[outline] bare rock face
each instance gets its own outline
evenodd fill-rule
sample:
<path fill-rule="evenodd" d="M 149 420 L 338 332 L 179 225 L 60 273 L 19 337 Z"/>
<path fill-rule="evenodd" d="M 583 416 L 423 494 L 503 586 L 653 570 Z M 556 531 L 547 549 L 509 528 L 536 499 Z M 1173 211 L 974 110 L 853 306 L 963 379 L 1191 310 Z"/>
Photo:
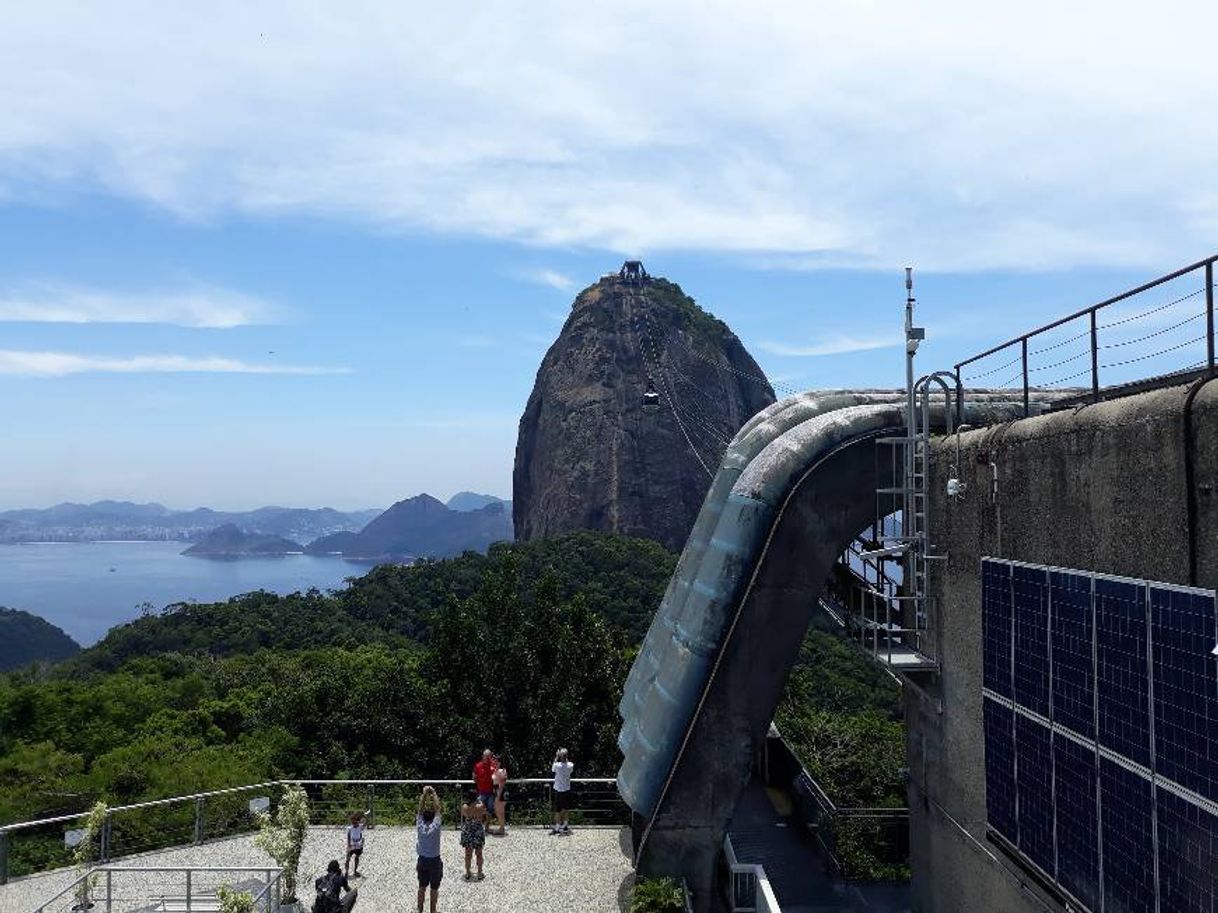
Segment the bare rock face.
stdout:
<path fill-rule="evenodd" d="M 517 540 L 538 539 L 580 529 L 593 529 L 651 538 L 676 551 L 683 546 L 726 445 L 747 419 L 776 399 L 758 366 L 726 324 L 701 310 L 675 283 L 626 272 L 606 277 L 579 294 L 560 334 L 545 356 L 520 423 L 513 480 L 514 527 Z"/>

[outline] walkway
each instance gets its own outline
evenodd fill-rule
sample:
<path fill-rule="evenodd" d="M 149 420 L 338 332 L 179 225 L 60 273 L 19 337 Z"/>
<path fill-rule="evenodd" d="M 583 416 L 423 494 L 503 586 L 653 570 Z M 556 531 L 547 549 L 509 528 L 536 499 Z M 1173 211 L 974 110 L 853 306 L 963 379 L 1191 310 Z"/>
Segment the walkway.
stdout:
<path fill-rule="evenodd" d="M 507 837 L 487 837 L 485 881 L 463 882 L 463 852 L 455 829 L 447 829 L 443 839 L 444 881 L 439 895 L 442 913 L 485 913 L 564 910 L 598 913 L 624 913 L 634 874 L 628 853 L 630 836 L 617 827 L 585 827 L 566 837 L 551 836 L 546 828 L 524 827 L 509 830 Z M 416 889 L 414 829 L 380 827 L 368 830 L 356 913 L 405 913 L 413 910 Z M 267 864 L 268 856 L 254 846 L 249 836 L 116 860 L 116 864 L 135 866 L 230 866 Z M 74 880 L 74 871 L 60 871 L 15 880 L 0 888 L 0 909 L 7 913 L 29 913 Z M 301 894 L 308 908 L 312 900 L 312 881 L 332 857 L 342 861 L 344 829 L 332 827 L 313 827 L 310 832 L 301 860 Z M 126 896 L 114 905 L 113 913 L 146 908 L 149 895 L 146 875 L 138 887 L 130 882 L 121 890 L 116 880 L 115 892 Z M 176 884 L 162 883 L 155 894 L 182 895 L 181 875 Z"/>
<path fill-rule="evenodd" d="M 816 842 L 797 819 L 780 815 L 771 802 L 762 783 L 755 778 L 742 794 L 729 829 L 733 847 L 739 862 L 763 865 L 783 913 L 908 913 L 910 905 L 909 885 L 859 884 L 842 881 L 831 874 Z"/>

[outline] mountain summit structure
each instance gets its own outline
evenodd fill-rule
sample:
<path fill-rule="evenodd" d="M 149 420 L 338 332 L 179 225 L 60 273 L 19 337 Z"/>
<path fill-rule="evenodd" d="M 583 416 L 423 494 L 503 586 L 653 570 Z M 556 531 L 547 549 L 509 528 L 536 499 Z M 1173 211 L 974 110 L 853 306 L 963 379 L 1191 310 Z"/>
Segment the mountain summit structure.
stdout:
<path fill-rule="evenodd" d="M 519 426 L 513 481 L 514 530 L 518 540 L 540 539 L 579 529 L 594 529 L 653 539 L 676 551 L 684 544 L 727 443 L 750 416 L 776 400 L 761 370 L 728 326 L 703 310 L 674 283 L 648 274 L 639 261 L 629 261 L 620 269 L 579 293 L 559 336 L 544 357 Z"/>

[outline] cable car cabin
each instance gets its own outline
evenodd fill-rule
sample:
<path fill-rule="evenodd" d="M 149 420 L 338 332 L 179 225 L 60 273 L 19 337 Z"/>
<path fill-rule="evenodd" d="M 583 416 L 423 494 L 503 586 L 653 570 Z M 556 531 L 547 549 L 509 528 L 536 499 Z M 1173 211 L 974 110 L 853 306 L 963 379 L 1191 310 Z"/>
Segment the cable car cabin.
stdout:
<path fill-rule="evenodd" d="M 642 407 L 645 412 L 654 412 L 658 410 L 660 402 L 660 395 L 653 388 L 649 387 L 642 395 Z"/>

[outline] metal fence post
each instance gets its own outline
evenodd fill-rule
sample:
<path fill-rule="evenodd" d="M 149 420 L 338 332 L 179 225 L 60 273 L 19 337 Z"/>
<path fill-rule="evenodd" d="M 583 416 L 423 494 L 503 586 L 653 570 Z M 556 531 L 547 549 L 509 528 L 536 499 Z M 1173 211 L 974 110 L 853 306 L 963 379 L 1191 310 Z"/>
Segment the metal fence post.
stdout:
<path fill-rule="evenodd" d="M 1091 356 L 1092 393 L 1094 402 L 1099 402 L 1098 334 L 1097 319 L 1097 311 L 1093 308 L 1090 312 L 1090 334 Z"/>
<path fill-rule="evenodd" d="M 0 831 L 0 885 L 8 883 L 9 867 L 9 843 L 10 837 L 7 830 Z"/>
<path fill-rule="evenodd" d="M 204 801 L 203 797 L 196 798 L 195 809 L 194 834 L 194 843 L 197 845 L 203 843 L 204 831 Z"/>
<path fill-rule="evenodd" d="M 101 833 L 100 848 L 100 860 L 103 862 L 109 862 L 110 858 L 112 834 L 112 813 L 108 811 L 104 817 Z"/>
<path fill-rule="evenodd" d="M 106 909 L 107 913 L 112 913 L 112 871 L 107 867 L 106 876 Z"/>
<path fill-rule="evenodd" d="M 1028 337 L 1022 337 L 1021 346 L 1023 389 L 1023 398 L 1024 416 L 1028 417 L 1030 413 L 1029 375 L 1028 354 Z"/>
<path fill-rule="evenodd" d="M 185 904 L 187 913 L 189 913 L 192 909 L 192 871 L 188 869 L 186 872 L 186 891 Z"/>
<path fill-rule="evenodd" d="M 1215 367 L 1215 316 L 1213 270 L 1213 260 L 1206 264 L 1205 271 L 1207 325 L 1206 329 L 1207 347 L 1207 356 L 1208 368 L 1212 371 Z"/>
<path fill-rule="evenodd" d="M 369 785 L 367 823 L 370 828 L 375 825 L 375 783 Z"/>

